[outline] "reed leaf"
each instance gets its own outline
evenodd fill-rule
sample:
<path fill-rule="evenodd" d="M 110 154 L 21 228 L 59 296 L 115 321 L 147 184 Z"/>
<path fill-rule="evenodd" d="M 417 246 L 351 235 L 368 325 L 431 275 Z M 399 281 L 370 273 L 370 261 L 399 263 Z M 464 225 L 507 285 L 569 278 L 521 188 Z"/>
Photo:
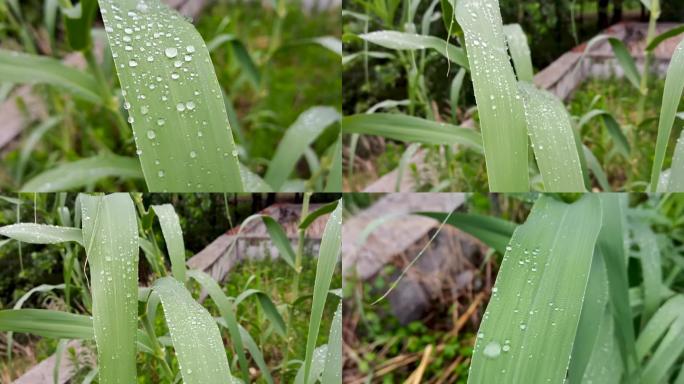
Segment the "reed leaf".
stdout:
<path fill-rule="evenodd" d="M 20 223 L 7 226 L 0 227 L 0 235 L 16 240 L 33 244 L 53 244 L 65 242 L 75 242 L 81 244 L 83 243 L 81 229 L 77 228 L 65 227 L 50 225 L 27 223 Z"/>
<path fill-rule="evenodd" d="M 138 293 L 138 227 L 136 213 L 131 196 L 119 193 L 106 196 L 79 195 L 81 211 L 84 245 L 90 266 L 90 278 L 92 297 L 93 326 L 98 353 L 99 381 L 104 384 L 136 382 L 136 365 L 137 299 Z"/>
<path fill-rule="evenodd" d="M 396 31 L 384 30 L 382 31 L 376 31 L 359 35 L 360 38 L 374 44 L 393 50 L 414 50 L 433 49 L 449 60 L 466 69 L 470 67 L 464 50 L 436 37 Z"/>
<path fill-rule="evenodd" d="M 326 359 L 321 379 L 321 383 L 330 384 L 342 384 L 342 363 L 343 359 L 342 354 L 342 301 L 340 301 L 332 321 L 328 339 L 328 346 Z"/>
<path fill-rule="evenodd" d="M 94 335 L 93 330 L 93 321 L 89 316 L 81 315 L 58 311 L 38 309 L 16 309 L 0 311 L 0 331 L 4 332 L 9 331 L 23 333 L 28 333 L 49 338 L 62 339 L 83 339 L 88 340 L 93 339 Z"/>
<path fill-rule="evenodd" d="M 153 289 L 160 297 L 166 320 L 178 361 L 183 382 L 187 384 L 224 383 L 230 384 L 235 383 L 231 373 L 220 333 L 216 323 L 207 310 L 197 303 L 181 283 L 171 277 L 163 277 L 154 282 Z"/>
<path fill-rule="evenodd" d="M 159 0 L 99 0 L 100 7 L 126 103 L 136 140 L 141 165 L 149 190 L 153 192 L 171 191 L 176 192 L 208 191 L 241 192 L 243 187 L 236 147 L 233 138 L 220 87 L 207 49 L 200 35 L 190 23 Z"/>
<path fill-rule="evenodd" d="M 502 26 L 513 62 L 518 80 L 531 83 L 533 81 L 534 73 L 531 58 L 531 52 L 527 41 L 527 37 L 523 30 L 519 24 L 511 24 Z"/>
<path fill-rule="evenodd" d="M 498 0 L 462 0 L 457 2 L 455 9 L 456 18 L 463 29 L 471 69 L 471 74 L 479 113 L 490 191 L 495 192 L 520 192 L 529 191 L 528 142 L 523 104 L 518 93 L 515 75 L 508 56 Z"/>
<path fill-rule="evenodd" d="M 601 226 L 601 208 L 598 196 L 586 195 L 577 202 L 569 205 L 555 200 L 549 196 L 540 196 L 525 223 L 516 229 L 504 257 L 490 301 L 479 329 L 470 370 L 469 383 L 484 383 L 501 382 L 518 383 L 563 382 L 569 363 L 596 242 Z"/>
<path fill-rule="evenodd" d="M 163 205 L 154 205 L 150 207 L 155 213 L 159 219 L 160 224 L 164 237 L 171 262 L 172 271 L 173 275 L 180 283 L 184 284 L 186 280 L 186 270 L 185 249 L 180 221 L 172 204 L 165 204 Z"/>

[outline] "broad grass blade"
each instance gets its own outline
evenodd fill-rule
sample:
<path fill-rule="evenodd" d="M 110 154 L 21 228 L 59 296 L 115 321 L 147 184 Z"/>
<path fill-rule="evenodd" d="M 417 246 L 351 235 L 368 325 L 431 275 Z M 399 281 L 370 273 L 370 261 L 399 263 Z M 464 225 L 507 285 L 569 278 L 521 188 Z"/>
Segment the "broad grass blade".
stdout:
<path fill-rule="evenodd" d="M 586 195 L 577 202 L 569 205 L 555 200 L 549 196 L 541 196 L 535 204 L 526 222 L 515 230 L 503 260 L 491 298 L 479 330 L 470 370 L 469 383 L 492 383 L 496 382 L 523 383 L 564 382 L 577 329 L 595 245 L 601 226 L 601 208 L 599 198 L 593 195 Z"/>
<path fill-rule="evenodd" d="M 268 184 L 275 190 L 280 190 L 294 169 L 297 162 L 303 154 L 306 148 L 314 142 L 318 136 L 322 134 L 325 129 L 340 119 L 340 115 L 338 111 L 331 107 L 312 107 L 302 113 L 286 132 L 269 164 L 265 179 Z"/>
<path fill-rule="evenodd" d="M 243 188 L 236 148 L 219 86 L 208 51 L 200 35 L 190 23 L 158 0 L 99 0 L 100 7 L 126 103 L 136 139 L 141 164 L 149 190 L 153 192 L 171 191 L 176 192 L 208 191 L 241 192 Z"/>
<path fill-rule="evenodd" d="M 608 308 L 602 312 L 601 320 L 593 326 L 598 329 L 598 336 L 593 346 L 594 347 L 587 365 L 582 377 L 580 378 L 582 383 L 618 384 L 628 382 L 628 378 L 623 375 L 624 370 L 620 360 L 620 355 L 614 332 L 614 325 L 613 316 Z"/>
<path fill-rule="evenodd" d="M 159 278 L 154 284 L 153 289 L 159 296 L 164 310 L 166 322 L 168 326 L 179 363 L 182 378 L 184 383 L 189 384 L 223 383 L 231 384 L 235 382 L 232 377 L 220 333 L 217 325 L 207 310 L 196 302 L 182 284 L 170 277 Z"/>
<path fill-rule="evenodd" d="M 326 359 L 324 369 L 322 374 L 321 383 L 330 384 L 341 384 L 342 382 L 342 327 L 342 301 L 340 301 L 332 321 L 328 341 L 328 346 Z"/>
<path fill-rule="evenodd" d="M 136 381 L 136 350 L 138 275 L 138 227 L 136 213 L 131 197 L 127 194 L 114 194 L 106 196 L 92 196 L 80 194 L 80 198 L 84 245 L 90 266 L 92 298 L 93 325 L 97 347 L 99 374 L 99 382 L 105 384 L 128 384 Z"/>
<path fill-rule="evenodd" d="M 684 138 L 680 133 L 680 136 L 676 143 L 669 175 L 667 179 L 666 188 L 667 191 L 672 192 L 684 191 Z"/>
<path fill-rule="evenodd" d="M 34 55 L 4 50 L 0 49 L 0 82 L 40 84 L 45 84 L 65 90 L 82 99 L 99 105 L 102 101 L 95 78 L 91 75 L 82 71 L 67 66 L 55 59 Z"/>
<path fill-rule="evenodd" d="M 660 305 L 663 282 L 662 264 L 659 244 L 655 233 L 647 223 L 639 222 L 633 227 L 634 239 L 639 248 L 639 256 L 643 278 L 644 306 L 642 314 L 642 325 L 659 309 Z"/>
<path fill-rule="evenodd" d="M 515 223 L 491 216 L 461 213 L 455 212 L 450 214 L 441 212 L 419 212 L 418 214 L 432 218 L 442 223 L 449 216 L 446 223 L 459 229 L 477 238 L 503 255 L 517 225 Z"/>
<path fill-rule="evenodd" d="M 637 351 L 641 359 L 650 356 L 644 367 L 642 375 L 642 383 L 657 383 L 665 381 L 668 373 L 678 359 L 684 352 L 684 296 L 676 295 L 669 300 L 656 312 L 640 335 L 637 341 Z"/>
<path fill-rule="evenodd" d="M 172 204 L 165 204 L 163 205 L 155 205 L 151 206 L 158 217 L 171 262 L 173 276 L 180 282 L 184 284 L 186 280 L 185 250 L 182 231 L 179 219 Z"/>
<path fill-rule="evenodd" d="M 522 192 L 529 191 L 528 145 L 527 130 L 522 100 L 519 95 L 515 75 L 508 56 L 498 0 L 461 0 L 456 4 L 455 11 L 456 17 L 463 30 L 471 69 L 471 74 L 477 102 L 484 147 L 490 191 L 495 192 Z"/>
<path fill-rule="evenodd" d="M 524 100 L 525 115 L 527 120 L 527 125 L 537 163 L 544 183 L 545 192 L 582 192 L 586 190 L 579 156 L 571 124 L 570 117 L 561 101 L 549 92 L 537 89 L 533 84 L 520 82 L 519 87 Z"/>
<path fill-rule="evenodd" d="M 526 35 L 519 24 L 503 25 L 503 30 L 514 65 L 518 80 L 521 81 L 532 83 L 534 75 L 530 51 Z"/>
<path fill-rule="evenodd" d="M 595 109 L 587 113 L 581 117 L 577 125 L 577 129 L 581 130 L 583 126 L 595 118 L 600 117 L 602 118 L 608 132 L 612 139 L 617 150 L 626 158 L 628 158 L 630 153 L 630 145 L 626 137 L 619 124 L 609 112 L 599 109 Z"/>
<path fill-rule="evenodd" d="M 312 305 L 309 326 L 306 344 L 306 352 L 304 361 L 303 382 L 308 384 L 314 376 L 314 352 L 324 310 L 333 275 L 336 269 L 341 250 L 342 205 L 342 201 L 340 200 L 335 210 L 331 213 L 325 228 L 322 239 L 317 262 L 316 275 L 314 286 Z M 325 359 L 325 354 L 323 354 L 323 362 Z"/>
<path fill-rule="evenodd" d="M 295 253 L 285 232 L 281 225 L 271 217 L 263 215 L 265 216 L 261 216 L 263 222 L 266 227 L 272 242 L 275 245 L 279 252 L 279 256 L 291 267 L 295 269 L 294 259 L 295 261 Z"/>
<path fill-rule="evenodd" d="M 651 42 L 646 48 L 647 51 L 652 51 L 656 48 L 663 42 L 668 39 L 678 35 L 684 32 L 684 25 L 682 25 L 671 29 L 655 37 Z"/>
<path fill-rule="evenodd" d="M 638 90 L 640 90 L 641 75 L 639 73 L 634 60 L 623 42 L 616 38 L 612 37 L 608 39 L 617 60 L 624 72 L 625 76 L 634 87 Z"/>
<path fill-rule="evenodd" d="M 684 90 L 684 39 L 677 47 L 672 57 L 666 77 L 661 108 L 654 162 L 652 168 L 650 187 L 650 192 L 656 192 L 657 187 L 665 156 L 672 128 L 680 101 Z"/>
<path fill-rule="evenodd" d="M 98 7 L 97 0 L 81 0 L 77 6 L 69 9 L 62 8 L 68 41 L 72 49 L 77 50 L 83 50 L 91 46 L 92 37 L 91 30 L 95 16 Z M 69 10 L 78 9 L 78 13 L 72 16 Z M 70 5 L 72 0 L 69 0 Z"/>
<path fill-rule="evenodd" d="M 82 244 L 83 240 L 82 238 L 81 229 L 77 228 L 65 227 L 50 225 L 27 223 L 20 223 L 7 226 L 0 227 L 0 235 L 24 242 L 34 244 L 53 244 L 73 241 Z"/>
<path fill-rule="evenodd" d="M 324 205 L 309 213 L 300 223 L 298 227 L 300 229 L 307 229 L 315 220 L 324 215 L 333 212 L 338 205 L 338 202 L 333 202 Z"/>
<path fill-rule="evenodd" d="M 84 339 L 88 340 L 94 338 L 93 327 L 93 321 L 89 316 L 81 315 L 58 311 L 37 309 L 0 310 L 0 331 L 4 332 L 8 331 L 32 334 L 45 337 L 59 339 Z"/>
<path fill-rule="evenodd" d="M 433 49 L 449 60 L 466 69 L 470 67 L 464 50 L 436 37 L 396 31 L 384 30 L 382 31 L 376 31 L 359 35 L 360 38 L 369 42 L 389 49 L 398 50 L 412 50 Z"/>
<path fill-rule="evenodd" d="M 471 129 L 427 120 L 411 116 L 395 114 L 378 113 L 376 114 L 362 114 L 347 116 L 342 119 L 342 131 L 346 134 L 356 134 L 375 135 L 409 143 L 416 142 L 432 145 L 445 145 L 462 144 L 482 152 L 482 138 L 479 133 Z"/>
<path fill-rule="evenodd" d="M 204 272 L 194 270 L 190 270 L 187 275 L 196 280 L 207 292 L 218 308 L 225 322 L 230 335 L 233 346 L 238 356 L 239 365 L 244 378 L 249 378 L 249 366 L 247 362 L 242 339 L 236 317 L 233 305 L 216 281 Z M 269 372 L 265 370 L 264 374 L 269 384 L 274 383 Z"/>
<path fill-rule="evenodd" d="M 83 188 L 94 185 L 97 181 L 107 178 L 114 177 L 126 178 L 127 179 L 143 177 L 139 162 L 133 158 L 123 157 L 110 154 L 97 155 L 98 156 L 60 165 L 53 169 L 40 174 L 25 183 L 20 190 L 23 192 L 56 192 Z"/>

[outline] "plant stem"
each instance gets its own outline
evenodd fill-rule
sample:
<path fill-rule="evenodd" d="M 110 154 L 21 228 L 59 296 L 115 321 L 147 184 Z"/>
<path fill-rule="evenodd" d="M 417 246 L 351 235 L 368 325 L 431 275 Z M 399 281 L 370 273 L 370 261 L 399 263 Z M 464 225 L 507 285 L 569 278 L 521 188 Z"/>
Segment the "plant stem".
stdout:
<path fill-rule="evenodd" d="M 147 314 L 144 314 L 141 319 L 144 326 L 145 330 L 149 337 L 152 343 L 155 352 L 154 356 L 161 362 L 164 373 L 167 378 L 170 382 L 173 381 L 174 377 L 173 373 L 170 367 L 165 359 L 165 351 L 161 347 L 158 341 L 150 320 L 147 316 Z"/>
<path fill-rule="evenodd" d="M 645 105 L 649 89 L 648 90 L 650 70 L 654 55 L 652 51 L 645 51 L 644 68 L 640 84 L 640 94 L 637 110 L 637 127 L 644 121 L 645 109 Z M 647 47 L 651 43 L 656 36 L 656 31 L 657 21 L 660 16 L 660 11 L 659 0 L 653 0 L 651 10 L 647 38 Z"/>

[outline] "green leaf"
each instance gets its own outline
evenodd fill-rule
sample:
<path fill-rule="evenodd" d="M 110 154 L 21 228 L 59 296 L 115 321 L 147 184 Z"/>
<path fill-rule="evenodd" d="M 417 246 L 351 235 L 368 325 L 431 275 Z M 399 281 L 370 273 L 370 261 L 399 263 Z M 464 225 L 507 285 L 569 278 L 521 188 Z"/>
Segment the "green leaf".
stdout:
<path fill-rule="evenodd" d="M 595 246 L 601 226 L 601 206 L 598 196 L 588 194 L 575 203 L 570 205 L 559 202 L 548 196 L 541 196 L 535 204 L 525 223 L 516 229 L 504 257 L 491 298 L 479 329 L 470 370 L 469 383 L 491 383 L 500 382 L 523 383 L 564 382 L 576 333 Z"/>
<path fill-rule="evenodd" d="M 298 227 L 300 229 L 307 229 L 314 221 L 320 217 L 333 211 L 338 206 L 338 202 L 337 201 L 329 203 L 322 206 L 311 212 L 305 217 L 301 221 Z"/>
<path fill-rule="evenodd" d="M 612 188 L 608 180 L 607 176 L 600 163 L 593 153 L 586 145 L 582 145 L 582 149 L 586 166 L 594 175 L 597 181 L 604 192 L 612 192 Z M 582 172 L 585 172 L 584 168 Z"/>
<path fill-rule="evenodd" d="M 244 341 L 247 348 L 255 362 L 261 371 L 261 373 L 264 378 L 269 384 L 273 384 L 273 379 L 269 371 L 269 367 L 265 361 L 263 355 L 260 350 L 256 343 L 250 334 L 242 326 L 238 324 L 239 329 L 241 336 Z"/>
<path fill-rule="evenodd" d="M 11 225 L 0 227 L 0 235 L 24 242 L 34 244 L 54 244 L 71 241 L 83 244 L 81 229 L 77 228 L 50 225 L 27 223 L 20 223 Z"/>
<path fill-rule="evenodd" d="M 679 26 L 671 29 L 655 37 L 651 42 L 646 48 L 647 51 L 653 51 L 663 42 L 684 32 L 684 24 Z"/>
<path fill-rule="evenodd" d="M 209 191 L 242 192 L 243 188 L 237 153 L 220 88 L 208 51 L 200 35 L 190 23 L 158 0 L 141 1 L 133 0 L 99 0 L 100 6 L 118 74 L 132 123 L 141 164 L 149 190 L 153 192 L 171 191 L 176 192 Z"/>
<path fill-rule="evenodd" d="M 503 31 L 505 35 L 508 46 L 515 68 L 518 80 L 531 83 L 533 81 L 534 73 L 532 64 L 530 48 L 528 44 L 527 37 L 522 28 L 519 24 L 509 24 L 503 26 Z"/>
<path fill-rule="evenodd" d="M 306 352 L 304 362 L 304 383 L 308 383 L 315 377 L 314 360 L 314 352 L 318 336 L 320 329 L 321 321 L 333 275 L 336 269 L 341 250 L 342 208 L 342 201 L 340 200 L 335 210 L 331 213 L 325 228 L 322 239 L 317 262 L 316 275 L 314 285 L 313 298 L 308 332 L 306 344 Z"/>
<path fill-rule="evenodd" d="M 684 191 L 684 138 L 680 133 L 680 136 L 676 143 L 668 179 L 667 178 L 666 190 L 672 192 Z"/>
<path fill-rule="evenodd" d="M 418 212 L 417 214 L 432 218 L 442 223 L 448 217 L 446 223 L 467 233 L 475 237 L 502 254 L 506 253 L 506 247 L 510 240 L 517 225 L 513 222 L 494 217 L 474 214 L 453 212 L 450 217 L 448 213 L 436 212 Z"/>
<path fill-rule="evenodd" d="M 159 218 L 160 225 L 162 230 L 171 262 L 173 276 L 180 282 L 184 284 L 186 280 L 186 270 L 185 249 L 182 231 L 179 218 L 175 211 L 174 206 L 170 204 L 152 205 L 151 207 Z"/>
<path fill-rule="evenodd" d="M 601 117 L 607 129 L 609 134 L 613 140 L 615 147 L 625 158 L 629 158 L 630 150 L 630 145 L 625 135 L 616 119 L 607 111 L 599 109 L 595 109 L 587 113 L 581 117 L 578 123 L 578 129 L 580 130 L 590 121 L 597 117 Z"/>
<path fill-rule="evenodd" d="M 332 384 L 342 384 L 342 363 L 343 359 L 342 354 L 342 301 L 340 300 L 332 321 L 328 341 L 328 346 L 326 359 L 321 379 L 321 383 Z"/>
<path fill-rule="evenodd" d="M 139 162 L 133 158 L 123 157 L 110 154 L 97 155 L 99 156 L 84 159 L 69 163 L 62 164 L 53 169 L 40 174 L 25 183 L 20 190 L 23 192 L 54 192 L 78 189 L 93 185 L 96 181 L 112 177 L 117 177 L 126 179 L 131 178 L 142 178 L 142 174 Z"/>
<path fill-rule="evenodd" d="M 658 383 L 666 381 L 668 373 L 678 359 L 684 352 L 684 310 L 684 296 L 676 295 L 664 304 L 655 314 L 641 333 L 637 342 L 637 351 L 641 359 L 650 355 L 650 359 L 645 363 L 641 379 L 643 383 Z M 658 345 L 654 351 L 651 350 L 658 341 Z"/>
<path fill-rule="evenodd" d="M 465 75 L 466 75 L 466 69 L 461 68 L 456 75 L 453 80 L 451 84 L 450 91 L 450 100 L 452 115 L 452 121 L 456 122 L 457 118 L 456 113 L 458 109 L 458 104 Z"/>
<path fill-rule="evenodd" d="M 71 17 L 67 10 L 63 8 L 64 20 L 66 28 L 67 36 L 71 48 L 75 50 L 84 50 L 90 48 L 92 39 L 91 36 L 91 30 L 93 26 L 93 22 L 97 9 L 97 0 L 81 0 L 75 8 L 77 7 L 79 11 L 77 17 Z M 67 0 L 70 5 L 72 0 Z"/>
<path fill-rule="evenodd" d="M 138 278 L 138 230 L 136 213 L 131 196 L 119 193 L 106 196 L 93 196 L 80 194 L 81 210 L 84 245 L 90 268 L 90 279 L 92 295 L 93 325 L 97 347 L 99 374 L 99 382 L 104 384 L 117 383 L 131 383 L 136 381 L 136 352 Z"/>
<path fill-rule="evenodd" d="M 295 268 L 294 259 L 295 261 L 295 253 L 289 240 L 282 226 L 270 216 L 263 215 L 261 217 L 263 222 L 266 227 L 272 242 L 278 250 L 280 256 L 290 267 Z"/>
<path fill-rule="evenodd" d="M 449 60 L 464 68 L 469 69 L 468 59 L 463 49 L 455 46 L 439 38 L 432 36 L 421 35 L 410 33 L 386 30 L 381 30 L 359 35 L 360 38 L 374 44 L 393 50 L 414 50 L 433 49 Z"/>
<path fill-rule="evenodd" d="M 582 192 L 586 190 L 578 152 L 569 115 L 562 102 L 549 92 L 537 89 L 531 84 L 520 82 L 519 86 L 524 102 L 525 114 L 534 152 L 544 184 L 545 192 Z"/>
<path fill-rule="evenodd" d="M 651 193 L 656 191 L 660 175 L 663 165 L 666 151 L 678 106 L 684 90 L 684 39 L 677 47 L 672 57 L 668 70 L 665 82 L 665 88 L 663 94 L 656 145 L 655 156 L 652 168 L 650 187 Z M 673 174 L 672 177 L 682 177 Z"/>
<path fill-rule="evenodd" d="M 0 82 L 24 83 L 33 84 L 47 84 L 65 90 L 86 101 L 96 104 L 102 103 L 96 80 L 92 75 L 67 66 L 55 59 L 0 49 Z"/>
<path fill-rule="evenodd" d="M 332 161 L 327 178 L 324 192 L 341 192 L 343 188 L 342 163 L 343 162 L 342 155 L 342 135 L 341 131 L 336 142 L 329 148 L 330 156 Z"/>
<path fill-rule="evenodd" d="M 375 135 L 409 143 L 418 142 L 431 145 L 444 145 L 463 144 L 481 152 L 482 144 L 482 138 L 479 133 L 472 129 L 445 124 L 405 115 L 379 113 L 375 114 L 362 114 L 347 116 L 342 119 L 342 131 L 346 134 L 356 134 Z"/>
<path fill-rule="evenodd" d="M 45 337 L 57 339 L 83 339 L 88 340 L 94 338 L 93 329 L 93 320 L 88 316 L 75 314 L 52 310 L 32 309 L 0 310 L 0 331 L 4 332 L 8 331 L 32 334 Z"/>
<path fill-rule="evenodd" d="M 288 129 L 279 144 L 274 155 L 269 164 L 265 179 L 268 184 L 275 190 L 280 190 L 295 168 L 296 163 L 304 153 L 305 149 L 315 141 L 323 132 L 328 127 L 339 120 L 340 116 L 336 109 L 329 107 L 316 106 L 304 111 Z"/>
<path fill-rule="evenodd" d="M 502 21 L 497 0 L 462 0 L 457 2 L 455 10 L 456 18 L 463 29 L 471 69 L 471 74 L 479 113 L 490 191 L 495 192 L 522 192 L 529 191 L 528 141 L 524 109 L 519 95 L 514 72 L 507 54 Z"/>
<path fill-rule="evenodd" d="M 219 285 L 215 280 L 205 273 L 197 270 L 190 270 L 187 275 L 196 280 L 207 292 L 218 308 L 225 322 L 230 334 L 232 344 L 237 354 L 240 368 L 245 379 L 249 378 L 249 366 L 247 362 L 242 339 L 235 313 L 235 309 L 232 304 Z M 265 371 L 264 374 L 269 384 L 273 384 L 273 381 L 268 371 Z"/>
<path fill-rule="evenodd" d="M 30 134 L 21 146 L 21 150 L 16 172 L 17 183 L 21 183 L 23 179 L 25 169 L 28 162 L 35 147 L 39 143 L 46 132 L 55 127 L 62 122 L 62 117 L 52 117 L 45 120 L 32 130 Z"/>
<path fill-rule="evenodd" d="M 240 294 L 234 301 L 234 306 L 237 308 L 243 301 L 249 297 L 254 296 L 264 312 L 266 316 L 272 324 L 277 333 L 285 337 L 287 331 L 286 329 L 286 325 L 282 317 L 278 311 L 275 305 L 267 294 L 261 290 L 253 289 L 247 289 Z"/>
<path fill-rule="evenodd" d="M 634 241 L 639 247 L 639 256 L 643 277 L 644 307 L 642 315 L 642 323 L 649 319 L 656 311 L 660 307 L 661 293 L 663 283 L 662 262 L 657 237 L 655 233 L 646 222 L 640 222 L 635 224 L 634 229 Z"/>
<path fill-rule="evenodd" d="M 612 48 L 617 60 L 624 72 L 626 77 L 637 90 L 641 89 L 640 83 L 641 81 L 641 77 L 638 71 L 634 60 L 623 42 L 617 38 L 611 37 L 608 40 Z"/>
<path fill-rule="evenodd" d="M 235 383 L 231 374 L 220 332 L 215 322 L 207 310 L 195 301 L 182 284 L 170 277 L 163 277 L 154 282 L 153 289 L 160 297 L 178 361 L 183 382 L 187 384 L 226 383 Z"/>
<path fill-rule="evenodd" d="M 209 52 L 212 52 L 224 43 L 229 43 L 238 62 L 241 66 L 247 78 L 256 90 L 261 82 L 261 75 L 259 70 L 249 53 L 243 42 L 234 35 L 230 34 L 222 34 L 215 37 L 206 45 Z"/>

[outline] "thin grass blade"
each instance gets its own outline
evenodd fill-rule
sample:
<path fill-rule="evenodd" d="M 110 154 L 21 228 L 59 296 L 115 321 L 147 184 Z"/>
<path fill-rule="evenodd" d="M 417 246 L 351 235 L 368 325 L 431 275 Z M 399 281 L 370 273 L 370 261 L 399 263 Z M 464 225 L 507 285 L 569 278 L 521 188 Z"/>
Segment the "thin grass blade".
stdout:
<path fill-rule="evenodd" d="M 569 205 L 555 200 L 549 196 L 541 196 L 535 204 L 526 222 L 515 230 L 503 260 L 491 298 L 479 330 L 470 370 L 469 383 L 491 383 L 495 382 L 522 383 L 564 382 L 577 329 L 595 245 L 601 226 L 601 208 L 599 198 L 590 194 Z"/>
<path fill-rule="evenodd" d="M 528 44 L 527 37 L 522 28 L 519 24 L 509 24 L 503 26 L 503 31 L 505 35 L 508 46 L 515 68 L 516 73 L 518 80 L 531 83 L 533 80 L 534 75 L 531 57 L 531 52 Z"/>
<path fill-rule="evenodd" d="M 341 250 L 342 205 L 342 201 L 340 200 L 335 210 L 331 213 L 325 228 L 322 239 L 317 262 L 316 275 L 314 285 L 313 298 L 308 332 L 306 344 L 306 353 L 304 361 L 303 379 L 305 383 L 309 383 L 315 375 L 314 352 L 319 332 L 322 317 L 333 275 L 336 269 Z M 323 362 L 325 359 L 325 352 L 323 355 Z"/>
<path fill-rule="evenodd" d="M 377 113 L 379 114 L 361 114 L 344 117 L 342 121 L 342 131 L 346 134 L 356 134 L 375 135 L 409 143 L 418 142 L 431 145 L 445 145 L 462 144 L 482 152 L 482 138 L 479 133 L 471 129 L 427 120 L 411 116 L 394 114 Z"/>
<path fill-rule="evenodd" d="M 623 41 L 616 38 L 612 37 L 607 40 L 611 46 L 617 60 L 624 72 L 626 77 L 629 81 L 637 90 L 641 89 L 640 83 L 641 81 L 641 77 L 636 66 L 634 59 L 630 54 Z"/>
<path fill-rule="evenodd" d="M 341 384 L 342 382 L 342 327 L 342 301 L 340 301 L 332 321 L 328 341 L 328 346 L 326 359 L 321 379 L 321 383 L 330 384 Z"/>
<path fill-rule="evenodd" d="M 170 277 L 159 278 L 154 284 L 153 289 L 159 296 L 164 310 L 166 322 L 168 326 L 179 363 L 181 376 L 184 383 L 189 384 L 204 384 L 208 383 L 225 384 L 235 383 L 230 371 L 220 332 L 216 323 L 207 310 L 196 302 L 182 284 Z"/>
<path fill-rule="evenodd" d="M 436 37 L 396 31 L 382 30 L 359 35 L 360 38 L 371 43 L 390 49 L 397 50 L 414 50 L 433 49 L 449 60 L 466 69 L 470 67 L 464 50 Z"/>
<path fill-rule="evenodd" d="M 528 146 L 527 130 L 522 100 L 520 100 L 515 75 L 508 56 L 498 0 L 462 0 L 457 2 L 455 12 L 459 24 L 463 29 L 466 44 L 480 120 L 490 191 L 495 192 L 522 192 L 529 191 Z"/>
<path fill-rule="evenodd" d="M 657 187 L 660 175 L 663 165 L 666 151 L 675 117 L 684 89 L 684 39 L 677 47 L 673 54 L 666 77 L 660 115 L 654 162 L 652 168 L 650 187 L 650 192 L 656 192 Z"/>
<path fill-rule="evenodd" d="M 534 85 L 520 82 L 519 87 L 524 101 L 525 115 L 534 153 L 540 170 L 546 192 L 582 192 L 586 190 L 579 156 L 569 115 L 563 104 L 553 95 L 546 91 L 537 89 Z"/>
<path fill-rule="evenodd" d="M 0 331 L 5 332 L 9 331 L 23 333 L 28 333 L 40 336 L 57 339 L 83 339 L 88 340 L 94 338 L 93 327 L 93 321 L 89 316 L 81 315 L 58 311 L 38 309 L 18 309 L 16 310 L 4 310 L 0 311 Z"/>
<path fill-rule="evenodd" d="M 97 181 L 109 178 L 113 178 L 134 179 L 143 177 L 139 162 L 133 158 L 123 157 L 110 154 L 105 154 L 60 165 L 53 169 L 40 174 L 25 183 L 20 190 L 23 192 L 57 192 L 69 190 L 80 189 L 94 185 Z"/>
<path fill-rule="evenodd" d="M 106 196 L 79 195 L 81 210 L 84 245 L 90 266 L 90 279 L 92 295 L 92 303 L 93 325 L 97 347 L 99 374 L 99 382 L 105 384 L 128 384 L 136 381 L 136 351 L 138 276 L 138 227 L 136 213 L 131 196 L 119 193 Z"/>
<path fill-rule="evenodd" d="M 265 215 L 261 217 L 263 222 L 266 227 L 272 242 L 275 245 L 279 252 L 279 256 L 291 267 L 295 269 L 294 259 L 295 261 L 295 253 L 289 240 L 284 230 L 280 224 L 271 217 Z"/>
<path fill-rule="evenodd" d="M 467 233 L 477 238 L 501 254 L 506 253 L 506 248 L 517 225 L 513 222 L 494 217 L 467 213 L 462 213 L 454 212 L 450 214 L 439 212 L 418 212 L 417 214 L 432 218 L 442 223 L 446 218 L 446 223 Z"/>
<path fill-rule="evenodd" d="M 178 192 L 207 191 L 241 192 L 243 188 L 236 148 L 222 97 L 221 90 L 207 49 L 200 35 L 190 23 L 159 0 L 99 0 L 100 7 L 126 103 L 136 139 L 141 164 L 149 191 L 169 191 Z"/>
<path fill-rule="evenodd" d="M 165 204 L 163 205 L 155 205 L 151 206 L 158 217 L 171 262 L 173 276 L 180 282 L 184 284 L 186 280 L 186 270 L 185 249 L 182 231 L 179 218 L 172 204 Z"/>

